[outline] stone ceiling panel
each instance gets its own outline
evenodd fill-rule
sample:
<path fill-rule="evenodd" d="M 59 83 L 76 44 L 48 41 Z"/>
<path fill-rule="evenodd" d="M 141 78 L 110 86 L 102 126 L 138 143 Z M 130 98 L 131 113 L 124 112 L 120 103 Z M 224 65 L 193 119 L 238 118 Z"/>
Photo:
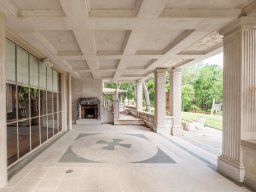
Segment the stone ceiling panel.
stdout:
<path fill-rule="evenodd" d="M 156 30 L 158 31 L 153 31 L 147 35 L 139 49 L 138 52 L 145 52 L 150 51 L 148 52 L 162 53 L 167 46 L 179 36 L 182 32 L 182 30 L 160 30 L 162 31 Z"/>
<path fill-rule="evenodd" d="M 126 67 L 126 69 L 131 70 L 146 69 L 154 62 L 157 60 L 155 59 L 126 59 L 124 62 L 124 63 Z"/>
<path fill-rule="evenodd" d="M 109 69 L 111 70 L 112 68 L 113 70 L 117 69 L 119 61 L 121 60 L 118 59 L 110 59 L 106 60 L 99 60 L 100 66 L 100 70 Z"/>
<path fill-rule="evenodd" d="M 107 79 L 112 79 L 114 75 L 114 72 L 101 72 L 101 77 L 104 79 L 109 78 Z"/>
<path fill-rule="evenodd" d="M 123 10 L 130 10 L 135 8 L 137 0 L 103 0 L 105 1 L 99 0 L 90 0 L 91 9 L 94 10 L 112 10 L 118 10 L 116 9 Z"/>
<path fill-rule="evenodd" d="M 166 6 L 166 8 L 173 9 L 171 8 L 189 9 L 232 9 L 241 7 L 241 6 L 250 1 L 251 0 L 213 0 L 215 1 L 207 0 L 192 0 L 194 1 L 188 0 L 170 0 Z"/>
<path fill-rule="evenodd" d="M 206 54 L 211 51 L 217 48 L 222 46 L 223 40 L 223 36 L 216 32 L 212 32 L 214 33 L 211 33 L 205 37 L 201 39 L 201 40 L 194 44 L 190 47 L 179 53 L 180 55 L 185 54 L 183 55 L 192 54 L 190 55 L 197 54 Z"/>
<path fill-rule="evenodd" d="M 11 0 L 18 9 L 33 10 L 62 10 L 62 8 L 59 0 Z"/>
<path fill-rule="evenodd" d="M 77 69 L 78 68 L 82 69 L 87 70 L 89 69 L 88 65 L 85 60 L 68 60 L 68 62 L 72 67 L 72 69 Z"/>
<path fill-rule="evenodd" d="M 81 52 L 79 46 L 72 30 L 43 30 L 45 31 L 40 31 L 40 32 L 52 45 L 57 51 L 58 52 Z"/>
<path fill-rule="evenodd" d="M 97 54 L 101 55 L 118 54 L 122 54 L 123 51 L 127 41 L 129 31 L 123 30 L 100 30 L 95 32 Z"/>

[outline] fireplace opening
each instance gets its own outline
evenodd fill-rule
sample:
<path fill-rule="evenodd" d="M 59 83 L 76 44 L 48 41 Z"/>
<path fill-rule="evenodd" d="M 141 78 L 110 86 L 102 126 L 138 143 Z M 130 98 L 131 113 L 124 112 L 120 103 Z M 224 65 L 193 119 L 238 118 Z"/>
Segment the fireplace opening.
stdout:
<path fill-rule="evenodd" d="M 98 119 L 98 105 L 82 105 L 81 108 L 81 119 Z"/>
<path fill-rule="evenodd" d="M 80 98 L 78 104 L 78 119 L 100 119 L 100 100 L 98 98 L 94 97 L 95 98 Z"/>

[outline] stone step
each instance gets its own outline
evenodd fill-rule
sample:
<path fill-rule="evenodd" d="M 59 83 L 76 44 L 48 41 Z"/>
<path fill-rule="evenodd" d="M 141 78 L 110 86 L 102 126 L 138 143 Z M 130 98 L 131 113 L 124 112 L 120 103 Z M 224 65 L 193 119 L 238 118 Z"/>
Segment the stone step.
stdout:
<path fill-rule="evenodd" d="M 102 124 L 101 120 L 95 119 L 78 119 L 80 120 L 76 120 L 76 124 L 81 125 L 89 125 Z"/>
<path fill-rule="evenodd" d="M 142 120 L 115 120 L 115 123 L 113 124 L 118 125 L 145 125 L 144 121 Z"/>

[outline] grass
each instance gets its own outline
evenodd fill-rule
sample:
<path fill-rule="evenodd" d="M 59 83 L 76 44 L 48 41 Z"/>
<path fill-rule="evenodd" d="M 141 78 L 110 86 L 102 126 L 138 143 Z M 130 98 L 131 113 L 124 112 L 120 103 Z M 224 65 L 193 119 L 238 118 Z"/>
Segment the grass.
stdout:
<path fill-rule="evenodd" d="M 214 115 L 204 114 L 188 112 L 182 112 L 182 119 L 187 121 L 191 121 L 199 118 L 202 117 L 206 119 L 206 126 L 221 130 L 222 128 L 222 116 L 218 115 Z"/>

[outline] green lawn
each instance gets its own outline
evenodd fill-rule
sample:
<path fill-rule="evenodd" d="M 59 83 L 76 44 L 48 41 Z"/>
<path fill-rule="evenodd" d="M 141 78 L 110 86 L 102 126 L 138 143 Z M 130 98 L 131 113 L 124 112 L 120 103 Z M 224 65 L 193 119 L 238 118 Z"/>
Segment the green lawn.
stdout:
<path fill-rule="evenodd" d="M 207 114 L 203 114 L 188 112 L 182 112 L 182 119 L 184 120 L 191 121 L 199 118 L 202 117 L 206 119 L 206 126 L 218 129 L 222 129 L 222 116 L 218 115 L 212 115 L 212 116 Z"/>

